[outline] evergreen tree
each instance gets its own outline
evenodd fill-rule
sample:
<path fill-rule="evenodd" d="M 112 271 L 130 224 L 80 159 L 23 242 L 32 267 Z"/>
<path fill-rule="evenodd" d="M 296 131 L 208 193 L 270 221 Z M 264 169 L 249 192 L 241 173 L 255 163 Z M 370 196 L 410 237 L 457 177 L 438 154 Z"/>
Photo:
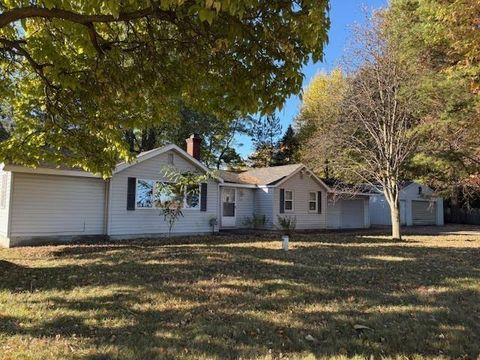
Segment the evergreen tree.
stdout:
<path fill-rule="evenodd" d="M 296 134 L 291 125 L 289 125 L 283 137 L 278 143 L 276 151 L 274 155 L 274 165 L 282 165 L 293 164 L 299 162 L 299 157 L 300 143 Z"/>
<path fill-rule="evenodd" d="M 275 165 L 274 157 L 276 150 L 276 146 L 279 136 L 281 135 L 282 129 L 279 118 L 274 114 L 261 117 L 254 122 L 251 133 L 252 137 L 252 141 L 255 148 L 255 152 L 248 157 L 253 167 L 266 167 Z"/>

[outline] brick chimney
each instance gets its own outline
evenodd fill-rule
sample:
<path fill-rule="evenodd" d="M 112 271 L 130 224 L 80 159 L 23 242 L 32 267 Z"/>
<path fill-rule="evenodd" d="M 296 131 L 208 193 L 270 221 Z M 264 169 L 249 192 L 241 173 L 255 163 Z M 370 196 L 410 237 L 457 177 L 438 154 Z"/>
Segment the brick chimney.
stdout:
<path fill-rule="evenodd" d="M 186 139 L 187 147 L 187 153 L 196 159 L 200 161 L 200 147 L 201 139 L 199 135 L 197 134 L 193 134 L 188 138 Z"/>

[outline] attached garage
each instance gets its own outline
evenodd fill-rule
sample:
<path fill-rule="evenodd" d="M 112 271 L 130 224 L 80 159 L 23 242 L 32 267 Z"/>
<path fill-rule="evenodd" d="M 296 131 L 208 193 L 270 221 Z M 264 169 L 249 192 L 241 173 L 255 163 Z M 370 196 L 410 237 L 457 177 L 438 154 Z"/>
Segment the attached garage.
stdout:
<path fill-rule="evenodd" d="M 330 193 L 327 203 L 327 228 L 332 229 L 355 229 L 370 228 L 369 205 L 368 207 L 369 195 L 355 195 L 353 196 L 349 195 L 341 196 L 340 198 Z"/>
<path fill-rule="evenodd" d="M 437 211 L 435 202 L 424 201 L 412 200 L 412 221 L 413 225 L 436 225 L 436 217 Z"/>
<path fill-rule="evenodd" d="M 346 229 L 350 228 L 354 229 L 359 228 L 364 228 L 365 226 L 364 214 L 365 202 L 363 199 L 345 200 L 344 198 L 341 205 L 341 227 Z"/>
<path fill-rule="evenodd" d="M 105 215 L 105 182 L 99 178 L 65 176 L 22 173 L 15 173 L 14 175 L 11 210 L 10 246 L 39 243 L 38 237 L 46 237 L 50 241 L 63 240 L 62 237 L 104 235 Z"/>

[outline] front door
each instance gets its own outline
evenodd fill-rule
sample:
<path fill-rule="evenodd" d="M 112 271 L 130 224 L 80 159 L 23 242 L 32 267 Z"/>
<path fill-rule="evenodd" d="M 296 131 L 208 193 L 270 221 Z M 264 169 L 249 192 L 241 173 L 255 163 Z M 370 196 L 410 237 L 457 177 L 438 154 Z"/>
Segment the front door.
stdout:
<path fill-rule="evenodd" d="M 221 220 L 222 227 L 234 227 L 236 222 L 236 211 L 235 207 L 236 197 L 236 188 L 223 188 L 222 191 L 222 222 Z"/>

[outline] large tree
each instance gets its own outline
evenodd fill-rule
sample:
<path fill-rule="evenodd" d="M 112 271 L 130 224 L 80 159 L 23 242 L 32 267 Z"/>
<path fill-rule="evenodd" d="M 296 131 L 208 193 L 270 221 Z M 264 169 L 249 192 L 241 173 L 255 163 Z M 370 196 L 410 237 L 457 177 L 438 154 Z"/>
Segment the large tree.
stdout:
<path fill-rule="evenodd" d="M 327 0 L 271 1 L 221 0 L 216 1 L 184 0 L 138 0 L 128 1 L 106 0 L 50 0 L 46 1 L 0 0 L 0 96 L 13 106 L 14 131 L 0 149 L 0 159 L 33 166 L 44 160 L 64 163 L 107 175 L 119 158 L 128 159 L 131 153 L 124 137 L 125 130 L 150 126 L 178 118 L 180 103 L 185 103 L 188 107 L 226 119 L 233 119 L 232 114 L 269 113 L 284 102 L 289 95 L 300 91 L 303 78 L 301 69 L 310 59 L 321 60 L 329 26 Z"/>
<path fill-rule="evenodd" d="M 470 178 L 480 173 L 480 60 L 479 22 L 480 2 L 476 0 L 454 0 L 442 1 L 420 0 L 393 0 L 385 17 L 389 24 L 389 35 L 394 37 L 400 49 L 400 54 L 408 61 L 410 74 L 419 79 L 417 86 L 411 89 L 416 95 L 421 105 L 414 109 L 417 116 L 425 120 L 422 129 L 422 139 L 418 151 L 411 165 L 411 175 L 429 183 L 446 195 L 455 198 L 457 191 L 478 193 L 480 189 Z"/>
<path fill-rule="evenodd" d="M 318 160 L 320 166 L 327 162 L 335 171 L 335 175 L 352 183 L 368 183 L 384 193 L 391 210 L 392 230 L 392 238 L 401 240 L 399 201 L 400 183 L 404 178 L 409 163 L 415 152 L 418 141 L 418 130 L 419 122 L 410 109 L 416 107 L 415 93 L 407 91 L 412 87 L 415 80 L 407 70 L 407 66 L 400 56 L 395 42 L 389 37 L 387 22 L 378 14 L 368 19 L 366 26 L 357 26 L 354 30 L 352 44 L 344 65 L 348 75 L 345 79 L 339 70 L 330 75 L 320 75 L 313 83 L 307 93 L 307 101 L 302 109 L 299 120 L 313 125 L 313 136 L 310 140 L 312 148 L 309 152 L 310 161 Z M 328 102 L 332 102 L 332 109 L 328 108 Z"/>

